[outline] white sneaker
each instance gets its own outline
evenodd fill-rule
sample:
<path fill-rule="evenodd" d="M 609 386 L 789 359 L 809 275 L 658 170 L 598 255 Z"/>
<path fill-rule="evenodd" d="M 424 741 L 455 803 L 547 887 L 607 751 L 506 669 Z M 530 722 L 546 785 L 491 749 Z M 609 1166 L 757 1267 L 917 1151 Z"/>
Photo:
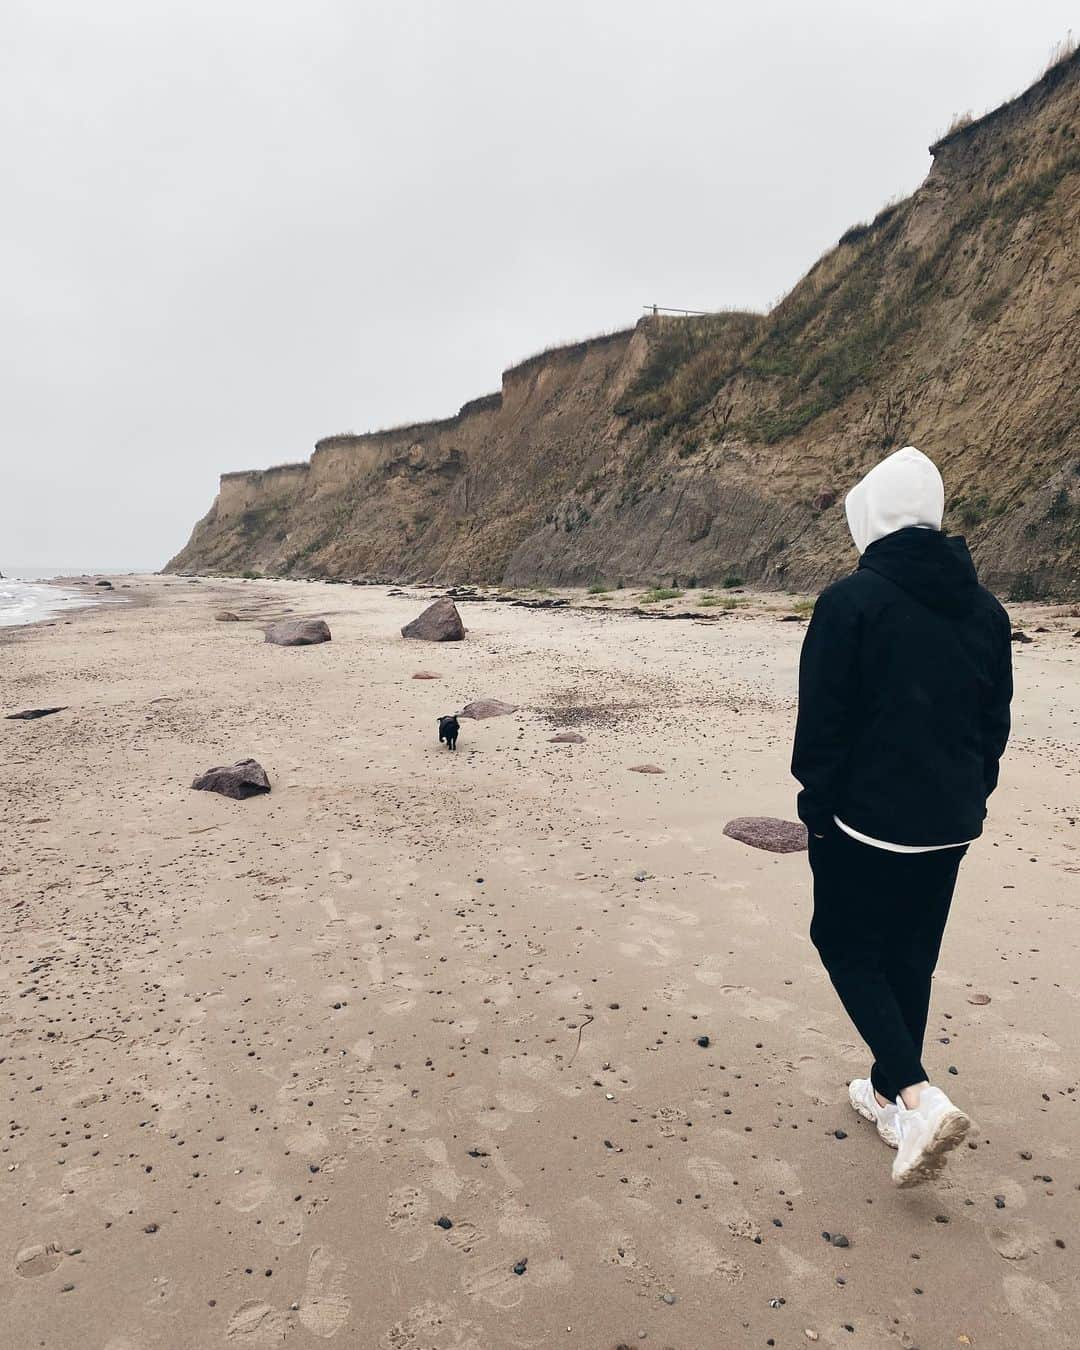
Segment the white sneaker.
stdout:
<path fill-rule="evenodd" d="M 898 1098 L 896 1122 L 900 1138 L 899 1148 L 892 1167 L 893 1182 L 900 1187 L 910 1187 L 937 1176 L 944 1164 L 946 1155 L 963 1140 L 971 1125 L 969 1117 L 953 1103 L 940 1088 L 929 1086 L 922 1090 L 918 1107 L 909 1111 Z"/>
<path fill-rule="evenodd" d="M 879 1135 L 888 1146 L 894 1149 L 899 1148 L 900 1138 L 896 1122 L 898 1111 L 897 1105 L 891 1103 L 883 1107 L 878 1103 L 872 1083 L 869 1078 L 851 1080 L 848 1090 L 850 1104 L 859 1115 L 875 1124 Z"/>

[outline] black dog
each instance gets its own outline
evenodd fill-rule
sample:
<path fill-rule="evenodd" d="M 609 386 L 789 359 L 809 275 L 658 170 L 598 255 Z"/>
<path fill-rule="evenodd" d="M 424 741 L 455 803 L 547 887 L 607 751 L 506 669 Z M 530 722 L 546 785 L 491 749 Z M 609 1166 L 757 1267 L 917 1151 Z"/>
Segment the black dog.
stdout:
<path fill-rule="evenodd" d="M 445 742 L 450 750 L 456 750 L 456 744 L 459 731 L 459 723 L 457 717 L 453 715 L 439 717 L 439 737 L 440 743 Z"/>

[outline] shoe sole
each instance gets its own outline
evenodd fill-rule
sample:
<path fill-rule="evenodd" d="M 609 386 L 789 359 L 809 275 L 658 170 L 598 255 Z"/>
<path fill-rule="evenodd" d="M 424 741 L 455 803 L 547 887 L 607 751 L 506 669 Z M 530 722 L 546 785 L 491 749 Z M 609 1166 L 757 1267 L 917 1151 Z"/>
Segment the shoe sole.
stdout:
<path fill-rule="evenodd" d="M 872 1111 L 855 1100 L 849 1093 L 849 1102 L 853 1110 L 862 1118 L 875 1125 L 880 1138 L 892 1149 L 898 1149 L 900 1140 L 892 1138 L 882 1131 L 879 1121 Z"/>
<path fill-rule="evenodd" d="M 971 1127 L 971 1119 L 957 1108 L 945 1113 L 938 1123 L 930 1139 L 915 1162 L 902 1174 L 893 1176 L 894 1183 L 901 1188 L 907 1188 L 938 1177 L 943 1168 L 948 1154 L 962 1142 Z"/>

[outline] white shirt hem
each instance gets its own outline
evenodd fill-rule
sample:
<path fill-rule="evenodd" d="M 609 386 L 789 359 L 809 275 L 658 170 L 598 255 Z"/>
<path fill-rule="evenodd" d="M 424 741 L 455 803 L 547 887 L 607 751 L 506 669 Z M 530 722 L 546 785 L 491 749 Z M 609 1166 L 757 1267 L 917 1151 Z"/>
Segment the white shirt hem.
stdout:
<path fill-rule="evenodd" d="M 853 829 L 834 815 L 833 820 L 838 827 L 851 837 L 864 844 L 887 851 L 904 854 L 921 853 L 964 847 L 974 841 L 970 840 L 959 843 L 931 846 L 911 846 L 898 844 L 869 837 Z"/>

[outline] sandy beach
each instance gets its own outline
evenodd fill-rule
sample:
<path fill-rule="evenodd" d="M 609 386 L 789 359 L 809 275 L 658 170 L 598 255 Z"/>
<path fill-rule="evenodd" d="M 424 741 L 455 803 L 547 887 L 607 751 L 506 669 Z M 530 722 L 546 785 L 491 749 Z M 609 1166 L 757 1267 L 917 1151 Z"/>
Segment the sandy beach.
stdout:
<path fill-rule="evenodd" d="M 795 815 L 789 760 L 801 622 L 779 622 L 791 603 L 771 595 L 702 623 L 627 615 L 624 596 L 554 610 L 462 602 L 466 641 L 434 645 L 398 636 L 435 592 L 311 583 L 124 577 L 128 603 L 0 635 L 1 712 L 66 704 L 40 721 L 0 721 L 0 1079 L 6 1103 L 0 1167 L 2 1345 L 21 1350 L 178 1350 L 346 1347 L 350 1350 L 737 1349 L 744 1347 L 1076 1347 L 1078 1336 L 1080 996 L 1080 611 L 1075 607 L 1009 607 L 1031 643 L 1016 643 L 1015 729 L 984 837 L 965 862 L 938 972 L 927 1062 L 977 1124 L 940 1183 L 901 1193 L 889 1181 L 890 1152 L 848 1106 L 844 1084 L 867 1064 L 810 944 L 807 856 L 757 852 L 720 833 L 735 815 Z M 190 789 L 197 773 L 251 755 L 267 769 L 273 792 L 242 802 Z M 334 641 L 305 649 L 264 644 L 261 623 L 285 613 L 326 618 Z M 517 705 L 513 715 L 463 723 L 456 755 L 438 745 L 435 719 L 481 697 Z"/>

